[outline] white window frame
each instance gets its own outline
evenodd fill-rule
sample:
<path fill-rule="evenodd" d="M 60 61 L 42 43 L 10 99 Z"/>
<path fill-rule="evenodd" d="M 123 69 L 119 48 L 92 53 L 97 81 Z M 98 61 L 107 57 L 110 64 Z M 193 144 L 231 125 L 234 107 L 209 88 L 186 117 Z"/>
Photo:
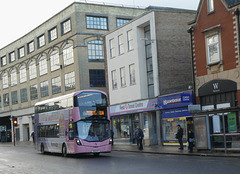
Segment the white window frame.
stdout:
<path fill-rule="evenodd" d="M 2 82 L 3 82 L 2 86 L 3 84 L 3 89 L 8 88 L 8 74 L 5 72 L 2 77 Z"/>
<path fill-rule="evenodd" d="M 208 13 L 214 12 L 214 0 L 208 0 Z"/>
<path fill-rule="evenodd" d="M 69 19 L 65 21 L 62 23 L 62 34 L 65 34 L 71 31 L 71 20 Z"/>
<path fill-rule="evenodd" d="M 55 50 L 51 53 L 50 57 L 51 71 L 54 71 L 60 69 L 59 54 L 60 53 L 56 50 Z"/>
<path fill-rule="evenodd" d="M 127 31 L 127 41 L 128 47 L 128 51 L 133 50 L 133 34 L 132 30 L 128 30 L 130 31 Z"/>
<path fill-rule="evenodd" d="M 45 45 L 45 35 L 42 35 L 38 37 L 38 48 L 40 48 Z"/>
<path fill-rule="evenodd" d="M 110 58 L 114 58 L 115 56 L 115 50 L 114 43 L 114 39 L 110 39 L 109 42 Z"/>
<path fill-rule="evenodd" d="M 123 54 L 124 52 L 124 48 L 123 35 L 122 34 L 118 36 L 118 45 L 119 55 Z"/>
<path fill-rule="evenodd" d="M 125 67 L 121 67 L 123 68 L 120 68 L 120 77 L 121 83 L 121 87 L 126 87 L 126 74 Z"/>
<path fill-rule="evenodd" d="M 116 70 L 112 70 L 114 71 L 111 71 L 112 83 L 112 89 L 117 89 L 117 74 Z"/>
<path fill-rule="evenodd" d="M 11 80 L 11 86 L 17 85 L 17 73 L 16 69 L 15 69 L 11 71 L 11 76 L 10 74 Z"/>
<path fill-rule="evenodd" d="M 66 66 L 74 63 L 73 47 L 73 45 L 69 43 L 70 44 L 65 45 L 63 49 L 63 58 L 64 66 Z"/>
<path fill-rule="evenodd" d="M 23 64 L 20 68 L 20 72 L 19 70 L 20 74 L 20 83 L 23 83 L 27 81 L 27 79 L 26 66 L 24 65 Z"/>
<path fill-rule="evenodd" d="M 29 65 L 29 78 L 30 80 L 36 78 L 37 76 L 37 72 L 36 65 L 35 61 L 31 61 Z"/>
<path fill-rule="evenodd" d="M 48 59 L 44 56 L 42 56 L 39 60 L 39 72 L 40 76 L 41 76 L 48 73 L 47 60 Z"/>
<path fill-rule="evenodd" d="M 34 51 L 35 50 L 34 45 L 34 41 L 32 41 L 28 43 L 28 53 L 30 53 Z"/>
<path fill-rule="evenodd" d="M 220 62 L 220 46 L 219 33 L 215 33 L 217 34 L 213 34 L 206 37 L 206 42 L 207 52 L 207 56 L 208 64 L 212 64 Z M 214 58 L 217 60 L 214 60 L 210 54 L 210 47 L 214 46 L 215 44 L 217 47 L 217 58 Z M 210 39 L 214 40 L 214 36 L 215 38 L 216 36 L 217 40 L 216 42 L 214 41 L 210 43 Z"/>
<path fill-rule="evenodd" d="M 136 83 L 136 78 L 135 73 L 136 75 L 135 70 L 135 64 L 131 64 L 130 66 L 129 64 L 129 69 L 130 81 L 130 85 L 135 85 Z"/>

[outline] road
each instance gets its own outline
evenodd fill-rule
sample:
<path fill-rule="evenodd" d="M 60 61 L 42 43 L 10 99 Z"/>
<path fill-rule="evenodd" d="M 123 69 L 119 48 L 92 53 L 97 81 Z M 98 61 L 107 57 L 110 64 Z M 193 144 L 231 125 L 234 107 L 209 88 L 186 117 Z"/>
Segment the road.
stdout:
<path fill-rule="evenodd" d="M 9 174 L 75 174 L 104 174 L 102 173 L 111 174 L 177 174 L 209 174 L 237 174 L 240 170 L 240 159 L 238 158 L 203 157 L 189 156 L 165 155 L 141 153 L 119 152 L 114 152 L 107 154 L 102 154 L 98 157 L 91 155 L 72 155 L 65 158 L 58 154 L 42 154 L 36 151 L 31 147 L 0 147 L 0 173 Z"/>

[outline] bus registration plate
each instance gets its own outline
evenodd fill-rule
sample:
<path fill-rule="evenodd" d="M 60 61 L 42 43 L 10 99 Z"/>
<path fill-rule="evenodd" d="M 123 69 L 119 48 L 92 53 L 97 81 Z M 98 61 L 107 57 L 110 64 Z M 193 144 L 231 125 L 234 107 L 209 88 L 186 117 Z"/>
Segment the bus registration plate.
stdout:
<path fill-rule="evenodd" d="M 99 153 L 101 151 L 99 150 L 93 150 L 92 153 Z"/>

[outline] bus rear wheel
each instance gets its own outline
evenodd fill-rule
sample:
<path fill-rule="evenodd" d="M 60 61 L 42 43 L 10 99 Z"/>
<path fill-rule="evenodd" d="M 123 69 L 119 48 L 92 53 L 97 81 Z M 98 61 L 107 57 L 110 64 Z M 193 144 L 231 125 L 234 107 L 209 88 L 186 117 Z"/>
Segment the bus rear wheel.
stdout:
<path fill-rule="evenodd" d="M 65 144 L 63 144 L 62 149 L 62 154 L 65 158 L 67 155 L 67 148 Z"/>

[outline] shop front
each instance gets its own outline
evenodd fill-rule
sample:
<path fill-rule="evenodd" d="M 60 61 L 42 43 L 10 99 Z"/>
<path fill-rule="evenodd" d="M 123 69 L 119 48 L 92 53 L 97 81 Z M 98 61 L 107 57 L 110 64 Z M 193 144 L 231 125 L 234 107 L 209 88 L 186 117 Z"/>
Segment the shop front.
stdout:
<path fill-rule="evenodd" d="M 120 143 L 129 143 L 131 144 L 136 143 L 134 135 L 135 130 L 138 125 L 142 130 L 143 128 L 144 136 L 144 141 L 145 145 L 148 145 L 157 144 L 156 115 L 156 109 L 155 105 L 157 104 L 157 98 L 154 99 L 144 100 L 127 103 L 116 105 L 110 107 L 111 123 L 112 129 L 114 136 L 114 141 Z"/>
<path fill-rule="evenodd" d="M 177 125 L 181 125 L 183 129 L 184 134 L 183 135 L 183 140 L 184 144 L 186 143 L 188 130 L 193 130 L 193 121 L 191 113 L 188 112 L 188 105 L 192 104 L 192 91 L 186 91 L 188 92 L 184 92 L 165 96 L 158 97 L 158 105 L 160 109 L 161 113 L 161 121 L 163 144 L 166 145 L 178 145 L 178 140 L 174 137 L 177 132 Z"/>
<path fill-rule="evenodd" d="M 194 119 L 196 142 L 196 147 L 199 149 L 226 150 L 240 150 L 240 119 L 237 92 L 237 83 L 233 81 L 229 80 L 223 80 L 213 80 L 205 84 L 198 90 L 201 108 L 201 111 L 194 113 Z"/>

